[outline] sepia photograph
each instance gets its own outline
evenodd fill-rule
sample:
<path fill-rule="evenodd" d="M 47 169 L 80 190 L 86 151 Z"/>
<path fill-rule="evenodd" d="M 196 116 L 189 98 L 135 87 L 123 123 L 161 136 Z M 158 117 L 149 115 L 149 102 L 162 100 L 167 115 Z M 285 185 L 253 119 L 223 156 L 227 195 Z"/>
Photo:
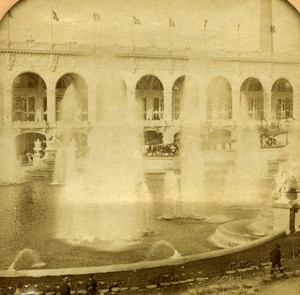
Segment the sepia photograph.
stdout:
<path fill-rule="evenodd" d="M 0 295 L 108 295 L 112 294 L 237 295 L 295 295 L 300 294 L 300 180 L 300 0 L 0 0 Z"/>

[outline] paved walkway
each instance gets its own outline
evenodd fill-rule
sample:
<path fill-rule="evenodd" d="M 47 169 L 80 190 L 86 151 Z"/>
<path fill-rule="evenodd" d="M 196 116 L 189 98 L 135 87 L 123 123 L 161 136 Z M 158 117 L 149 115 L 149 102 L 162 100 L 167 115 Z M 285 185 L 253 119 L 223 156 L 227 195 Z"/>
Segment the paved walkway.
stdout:
<path fill-rule="evenodd" d="M 274 279 L 269 276 L 248 278 L 240 280 L 234 280 L 225 282 L 217 281 L 213 283 L 209 283 L 204 286 L 196 285 L 190 285 L 186 290 L 182 290 L 174 292 L 168 294 L 185 295 L 208 295 L 206 294 L 215 295 L 249 295 L 253 294 L 266 295 L 300 295 L 300 271 L 298 274 L 292 273 L 284 276 L 276 275 Z M 166 294 L 164 291 L 156 294 Z"/>

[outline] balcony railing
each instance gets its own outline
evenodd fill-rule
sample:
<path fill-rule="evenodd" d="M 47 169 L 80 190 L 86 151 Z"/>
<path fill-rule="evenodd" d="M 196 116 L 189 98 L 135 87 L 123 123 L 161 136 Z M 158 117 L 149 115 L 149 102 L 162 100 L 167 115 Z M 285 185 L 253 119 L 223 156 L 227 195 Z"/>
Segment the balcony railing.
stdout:
<path fill-rule="evenodd" d="M 37 121 L 39 122 L 33 121 L 15 121 L 11 124 L 13 124 L 13 127 L 18 128 L 46 128 L 48 126 L 48 122 L 46 121 Z"/>
<path fill-rule="evenodd" d="M 147 110 L 142 113 L 142 117 L 144 120 L 151 121 L 156 121 L 163 120 L 163 111 L 161 110 Z"/>

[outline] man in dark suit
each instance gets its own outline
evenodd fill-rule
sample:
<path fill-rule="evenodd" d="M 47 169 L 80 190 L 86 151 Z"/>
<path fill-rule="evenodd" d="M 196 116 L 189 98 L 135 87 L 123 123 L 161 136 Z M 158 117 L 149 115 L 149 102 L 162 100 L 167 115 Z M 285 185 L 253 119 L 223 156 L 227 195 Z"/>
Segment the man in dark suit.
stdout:
<path fill-rule="evenodd" d="M 63 280 L 63 282 L 60 287 L 60 294 L 63 295 L 70 295 L 71 291 L 70 293 L 69 278 L 67 277 L 66 276 Z"/>
<path fill-rule="evenodd" d="M 277 243 L 275 247 L 270 253 L 270 260 L 272 263 L 271 270 L 271 274 L 273 277 L 274 273 L 275 267 L 277 265 L 281 273 L 283 273 L 283 270 L 281 262 L 281 254 L 280 245 L 278 244 Z"/>
<path fill-rule="evenodd" d="M 96 295 L 97 287 L 97 283 L 95 279 L 93 278 L 93 274 L 91 274 L 90 273 L 89 278 L 87 285 L 87 292 L 88 290 L 89 294 L 94 295 Z"/>

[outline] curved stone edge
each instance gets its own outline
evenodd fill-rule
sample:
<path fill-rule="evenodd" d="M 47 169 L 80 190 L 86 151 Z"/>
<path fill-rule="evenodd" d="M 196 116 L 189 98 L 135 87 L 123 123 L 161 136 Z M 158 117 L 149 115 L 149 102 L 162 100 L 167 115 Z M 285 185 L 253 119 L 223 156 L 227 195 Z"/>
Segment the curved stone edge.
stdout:
<path fill-rule="evenodd" d="M 0 3 L 0 21 L 10 8 L 18 2 L 20 0 L 1 0 Z"/>
<path fill-rule="evenodd" d="M 53 269 L 28 270 L 10 271 L 0 271 L 0 277 L 6 278 L 13 277 L 39 277 L 52 276 L 75 275 L 82 275 L 92 273 L 96 274 L 111 273 L 131 271 L 169 266 L 173 266 L 184 265 L 184 264 L 201 260 L 216 258 L 237 253 L 259 246 L 286 235 L 285 231 L 279 230 L 281 231 L 276 231 L 266 237 L 260 238 L 245 245 L 234 247 L 235 248 L 217 250 L 209 252 L 181 257 L 174 259 L 167 259 L 155 261 L 146 261 L 128 264 L 110 265 L 106 266 L 88 267 L 69 268 Z"/>

